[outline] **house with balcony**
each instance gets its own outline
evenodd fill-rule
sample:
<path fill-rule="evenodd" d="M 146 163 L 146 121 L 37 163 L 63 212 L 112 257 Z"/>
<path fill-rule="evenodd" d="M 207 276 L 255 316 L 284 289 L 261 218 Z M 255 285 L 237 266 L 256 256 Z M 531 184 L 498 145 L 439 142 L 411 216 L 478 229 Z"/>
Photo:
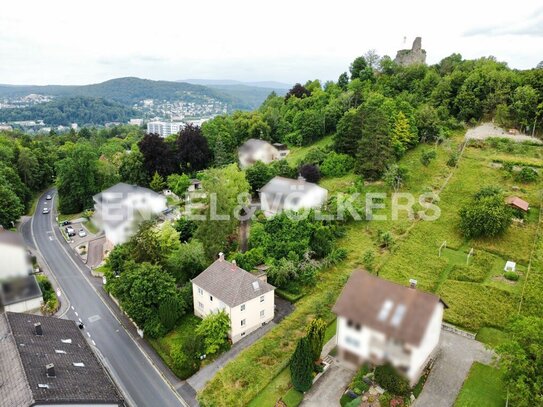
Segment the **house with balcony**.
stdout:
<path fill-rule="evenodd" d="M 241 169 L 242 168 L 246 168 L 258 161 L 268 164 L 272 162 L 286 157 L 288 150 L 285 145 L 273 145 L 264 140 L 256 139 L 250 139 L 243 143 L 238 150 L 238 156 Z"/>
<path fill-rule="evenodd" d="M 378 365 L 389 362 L 405 375 L 412 385 L 416 383 L 438 344 L 440 336 L 443 314 L 446 304 L 437 296 L 416 289 L 416 280 L 410 280 L 410 286 L 408 287 L 382 279 L 362 270 L 355 270 L 351 275 L 333 308 L 333 312 L 337 315 L 337 344 L 340 357 L 345 361 L 358 365 L 367 362 Z"/>
<path fill-rule="evenodd" d="M 94 223 L 104 231 L 106 239 L 105 247 L 109 250 L 115 245 L 127 242 L 137 231 L 139 226 L 143 221 L 148 220 L 166 210 L 167 208 L 167 202 L 166 197 L 155 192 L 150 189 L 124 183 L 118 183 L 93 197 L 94 203 Z"/>
<path fill-rule="evenodd" d="M 224 255 L 220 253 L 219 258 L 200 274 L 192 280 L 194 314 L 201 318 L 213 313 L 224 311 L 230 318 L 230 329 L 229 336 L 233 343 L 238 341 L 247 335 L 273 320 L 275 308 L 274 299 L 274 293 L 275 287 L 269 284 L 263 276 L 259 277 L 238 267 L 235 262 L 229 262 L 225 260 Z"/>
<path fill-rule="evenodd" d="M 39 310 L 43 303 L 42 293 L 33 271 L 32 264 L 29 254 L 22 237 L 19 233 L 6 230 L 0 227 L 0 258 L 3 262 L 0 266 L 0 307 L 6 311 L 19 312 L 29 312 Z"/>

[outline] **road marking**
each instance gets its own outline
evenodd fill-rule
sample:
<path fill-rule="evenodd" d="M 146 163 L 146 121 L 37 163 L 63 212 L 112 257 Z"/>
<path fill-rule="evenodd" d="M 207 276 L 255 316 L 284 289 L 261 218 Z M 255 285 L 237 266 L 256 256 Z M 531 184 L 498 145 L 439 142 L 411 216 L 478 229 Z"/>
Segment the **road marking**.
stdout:
<path fill-rule="evenodd" d="M 74 312 L 77 317 L 79 316 L 77 312 Z"/>
<path fill-rule="evenodd" d="M 91 322 L 92 323 L 97 321 L 101 319 L 102 318 L 98 315 L 94 315 L 88 318 L 89 322 Z"/>
<path fill-rule="evenodd" d="M 96 346 L 96 342 L 93 340 L 92 339 L 92 343 L 95 347 Z"/>
<path fill-rule="evenodd" d="M 79 318 L 79 322 L 83 322 L 81 318 Z"/>
<path fill-rule="evenodd" d="M 91 335 L 89 332 L 86 332 L 87 335 L 90 339 Z"/>
<path fill-rule="evenodd" d="M 71 306 L 71 309 L 74 310 L 75 310 L 74 306 Z"/>
<path fill-rule="evenodd" d="M 49 236 L 49 240 L 51 241 L 55 240 L 53 238 L 53 236 Z"/>
<path fill-rule="evenodd" d="M 182 405 L 188 407 L 187 403 L 176 390 L 173 385 L 158 368 L 155 363 L 138 342 L 124 326 L 110 306 L 102 297 L 96 288 L 92 283 L 81 267 L 86 267 L 82 264 L 76 263 L 67 250 L 59 240 L 57 242 L 60 248 L 65 253 L 67 257 L 74 265 L 78 271 L 83 277 L 100 300 L 103 303 L 120 325 L 128 336 L 136 346 L 144 357 L 163 381 L 170 389 L 175 397 L 180 401 Z M 50 225 L 52 230 L 54 231 L 52 216 L 50 218 Z M 59 316 L 62 317 L 66 312 Z M 34 221 L 34 215 L 31 220 Z M 33 240 L 34 236 L 32 232 Z"/>

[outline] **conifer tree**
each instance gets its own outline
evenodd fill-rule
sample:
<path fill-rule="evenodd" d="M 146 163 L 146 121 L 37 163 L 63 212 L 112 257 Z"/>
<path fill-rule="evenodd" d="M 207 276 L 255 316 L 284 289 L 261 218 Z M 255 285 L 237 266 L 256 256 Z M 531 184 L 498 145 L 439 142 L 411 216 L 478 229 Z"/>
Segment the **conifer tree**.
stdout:
<path fill-rule="evenodd" d="M 317 361 L 320 357 L 324 343 L 324 337 L 326 328 L 326 324 L 321 318 L 317 318 L 312 320 L 309 324 L 307 328 L 307 337 L 311 351 L 313 361 Z"/>
<path fill-rule="evenodd" d="M 294 388 L 299 391 L 302 392 L 308 391 L 311 387 L 312 383 L 313 363 L 308 337 L 302 337 L 299 341 L 290 363 L 291 379 Z"/>

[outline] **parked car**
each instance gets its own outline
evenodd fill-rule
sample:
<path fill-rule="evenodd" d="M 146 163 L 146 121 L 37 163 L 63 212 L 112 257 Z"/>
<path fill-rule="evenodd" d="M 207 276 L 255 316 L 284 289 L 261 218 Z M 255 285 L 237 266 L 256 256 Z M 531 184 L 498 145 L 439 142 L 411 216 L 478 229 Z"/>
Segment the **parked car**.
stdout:
<path fill-rule="evenodd" d="M 84 229 L 80 229 L 78 235 L 79 233 L 79 237 L 83 237 L 87 236 L 87 234 Z"/>
<path fill-rule="evenodd" d="M 62 222 L 61 225 L 62 226 L 66 226 L 71 224 L 71 222 L 67 220 L 66 220 Z"/>
<path fill-rule="evenodd" d="M 75 231 L 72 226 L 67 226 L 65 229 L 66 233 L 69 235 L 73 233 L 75 236 Z"/>
<path fill-rule="evenodd" d="M 68 237 L 74 237 L 76 235 L 75 231 L 70 232 L 66 233 L 68 234 Z"/>
<path fill-rule="evenodd" d="M 42 213 L 44 214 L 48 214 L 50 213 L 50 209 L 45 207 L 44 206 Z"/>
<path fill-rule="evenodd" d="M 48 194 L 46 197 L 46 200 L 51 200 L 52 198 L 52 196 Z"/>

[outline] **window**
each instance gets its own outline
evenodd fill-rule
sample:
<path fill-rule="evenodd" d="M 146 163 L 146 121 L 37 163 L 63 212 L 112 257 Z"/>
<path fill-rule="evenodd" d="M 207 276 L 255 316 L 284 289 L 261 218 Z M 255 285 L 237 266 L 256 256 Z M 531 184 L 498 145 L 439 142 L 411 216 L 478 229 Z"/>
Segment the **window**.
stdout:
<path fill-rule="evenodd" d="M 242 304 L 240 308 L 242 310 L 240 311 L 245 311 L 246 306 L 244 305 L 246 304 Z"/>
<path fill-rule="evenodd" d="M 265 314 L 265 310 L 261 310 L 260 313 L 260 318 L 264 318 Z"/>
<path fill-rule="evenodd" d="M 264 296 L 260 296 L 260 302 L 264 302 L 265 297 Z"/>
<path fill-rule="evenodd" d="M 242 332 L 240 336 L 244 336 L 246 333 L 244 331 L 243 334 Z"/>
<path fill-rule="evenodd" d="M 198 302 L 198 304 L 199 308 L 203 309 L 204 307 L 203 303 L 202 302 Z"/>
<path fill-rule="evenodd" d="M 241 326 L 245 326 L 246 324 L 246 320 L 244 319 L 242 320 L 241 321 Z"/>
<path fill-rule="evenodd" d="M 347 336 L 345 339 L 345 342 L 350 345 L 354 347 L 359 347 L 359 341 L 351 337 Z"/>
<path fill-rule="evenodd" d="M 210 300 L 212 303 L 213 300 L 213 296 L 210 296 Z"/>
<path fill-rule="evenodd" d="M 198 293 L 199 295 L 203 295 L 203 291 L 202 288 L 198 287 Z"/>

